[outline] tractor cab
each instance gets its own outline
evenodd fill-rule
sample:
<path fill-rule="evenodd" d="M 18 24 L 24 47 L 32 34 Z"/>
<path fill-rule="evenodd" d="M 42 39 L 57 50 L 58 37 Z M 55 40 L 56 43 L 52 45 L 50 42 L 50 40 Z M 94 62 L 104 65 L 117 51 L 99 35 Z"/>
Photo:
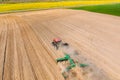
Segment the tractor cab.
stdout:
<path fill-rule="evenodd" d="M 59 46 L 62 41 L 60 38 L 54 38 L 52 44 L 58 51 Z"/>

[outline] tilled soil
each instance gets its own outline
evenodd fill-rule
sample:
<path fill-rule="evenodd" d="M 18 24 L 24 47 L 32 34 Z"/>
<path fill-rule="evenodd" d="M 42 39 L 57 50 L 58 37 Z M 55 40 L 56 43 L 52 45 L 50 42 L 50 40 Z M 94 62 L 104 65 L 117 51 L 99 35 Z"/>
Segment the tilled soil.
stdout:
<path fill-rule="evenodd" d="M 30 12 L 16 13 L 0 15 L 0 66 L 1 64 L 0 71 L 0 80 L 64 80 L 64 79 L 60 72 L 59 67 L 56 63 L 55 59 L 64 56 L 62 52 L 58 50 L 55 50 L 51 44 L 52 39 L 56 37 L 60 37 L 63 41 L 67 42 L 78 51 L 79 55 L 78 57 L 80 62 L 81 62 L 85 63 L 90 65 L 89 66 L 83 69 L 84 73 L 83 75 L 86 76 L 86 80 L 120 80 L 120 35 L 120 17 L 103 14 L 95 13 L 84 11 L 79 11 L 67 9 L 53 9 L 55 10 L 36 11 Z"/>

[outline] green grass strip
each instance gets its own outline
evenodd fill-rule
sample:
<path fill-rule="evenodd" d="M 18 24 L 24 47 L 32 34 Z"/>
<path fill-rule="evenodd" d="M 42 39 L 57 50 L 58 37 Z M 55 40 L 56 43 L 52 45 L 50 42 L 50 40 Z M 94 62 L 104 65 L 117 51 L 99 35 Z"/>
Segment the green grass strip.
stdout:
<path fill-rule="evenodd" d="M 118 4 L 111 4 L 99 5 L 89 6 L 85 6 L 75 7 L 71 9 L 80 10 L 85 10 L 95 12 L 101 13 L 114 15 L 119 16 L 120 16 L 120 3 L 116 3 Z"/>

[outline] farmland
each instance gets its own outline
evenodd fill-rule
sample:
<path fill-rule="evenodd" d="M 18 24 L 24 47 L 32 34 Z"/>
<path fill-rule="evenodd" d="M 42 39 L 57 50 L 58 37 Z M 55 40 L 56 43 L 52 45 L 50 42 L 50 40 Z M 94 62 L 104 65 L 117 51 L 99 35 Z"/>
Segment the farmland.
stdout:
<path fill-rule="evenodd" d="M 85 10 L 95 12 L 101 13 L 114 15 L 119 16 L 120 16 L 120 3 L 116 3 L 118 4 L 110 4 L 98 5 L 88 6 L 76 7 L 71 9 L 80 10 Z"/>
<path fill-rule="evenodd" d="M 119 28 L 120 22 L 120 17 L 96 13 L 85 11 L 80 10 L 62 9 L 56 9 L 52 10 L 37 11 L 29 12 L 24 12 L 18 13 L 4 14 L 0 15 L 0 48 L 0 79 L 3 80 L 57 80 L 64 80 L 64 79 L 59 68 L 59 67 L 56 62 L 56 58 L 63 57 L 63 52 L 62 54 L 59 50 L 55 50 L 51 43 L 53 39 L 53 38 L 58 37 L 62 39 L 63 41 L 68 43 L 72 46 L 82 55 L 91 63 L 97 66 L 97 68 L 96 69 L 93 65 L 93 69 L 90 69 L 90 72 L 85 74 L 88 75 L 87 79 L 92 80 L 120 80 L 120 75 L 119 77 L 120 71 L 120 44 L 119 46 L 120 40 L 120 26 Z M 106 77 L 102 75 L 104 73 L 107 77 L 106 79 Z M 86 67 L 85 70 L 89 70 Z M 88 68 L 91 66 L 89 64 Z M 81 60 L 82 58 L 79 57 Z M 101 75 L 100 73 L 97 72 L 101 72 Z"/>
<path fill-rule="evenodd" d="M 15 12 L 22 11 L 37 10 L 49 9 L 58 8 L 65 8 L 79 6 L 93 5 L 104 4 L 117 3 L 120 1 L 61 1 L 59 2 L 40 2 L 26 3 L 17 3 L 11 4 L 13 3 L 9 4 L 0 4 L 0 13 L 2 13 Z"/>
<path fill-rule="evenodd" d="M 35 0 L 35 2 L 31 2 L 34 0 L 1 0 L 0 9 L 0 66 L 0 80 L 120 80 L 120 35 L 120 1 L 118 0 L 111 1 L 107 0 L 97 0 L 93 1 L 89 0 L 80 0 L 75 1 L 65 0 Z"/>

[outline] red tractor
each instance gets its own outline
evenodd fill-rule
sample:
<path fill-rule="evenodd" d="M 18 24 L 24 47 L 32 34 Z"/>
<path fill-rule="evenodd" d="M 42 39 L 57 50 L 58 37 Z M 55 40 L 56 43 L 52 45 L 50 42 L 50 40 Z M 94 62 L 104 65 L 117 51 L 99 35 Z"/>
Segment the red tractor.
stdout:
<path fill-rule="evenodd" d="M 60 38 L 54 38 L 52 44 L 58 51 L 59 47 L 59 46 L 62 41 Z"/>

